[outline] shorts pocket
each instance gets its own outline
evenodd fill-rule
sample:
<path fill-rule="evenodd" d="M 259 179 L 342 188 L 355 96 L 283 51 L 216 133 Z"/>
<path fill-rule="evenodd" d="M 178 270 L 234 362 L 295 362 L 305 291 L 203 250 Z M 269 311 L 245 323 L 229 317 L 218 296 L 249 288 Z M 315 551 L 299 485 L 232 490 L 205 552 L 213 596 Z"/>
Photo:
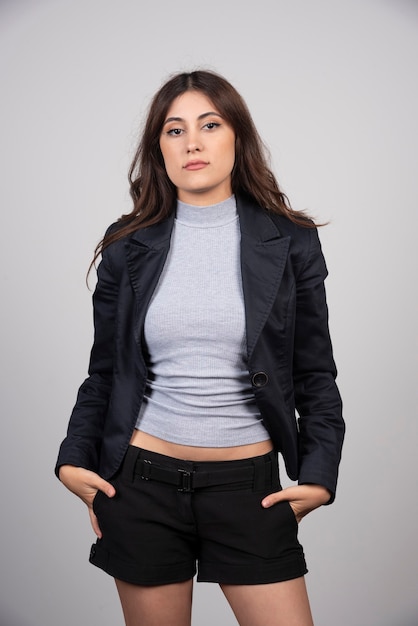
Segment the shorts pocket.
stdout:
<path fill-rule="evenodd" d="M 299 524 L 297 520 L 296 516 L 291 505 L 289 501 L 285 501 L 283 502 L 287 505 L 286 507 L 288 511 L 288 513 L 291 518 L 294 525 L 298 528 Z"/>
<path fill-rule="evenodd" d="M 97 490 L 97 491 L 93 499 L 92 505 L 93 511 L 97 516 L 97 510 L 98 504 L 101 499 L 101 497 L 105 495 L 101 490 Z"/>

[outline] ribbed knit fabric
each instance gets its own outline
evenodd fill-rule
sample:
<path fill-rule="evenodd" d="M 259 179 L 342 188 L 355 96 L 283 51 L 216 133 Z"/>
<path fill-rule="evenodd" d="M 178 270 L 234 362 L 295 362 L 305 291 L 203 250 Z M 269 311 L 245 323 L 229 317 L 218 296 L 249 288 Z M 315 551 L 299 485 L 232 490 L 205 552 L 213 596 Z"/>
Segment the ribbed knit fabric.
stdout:
<path fill-rule="evenodd" d="M 213 447 L 242 445 L 266 440 L 268 436 L 257 409 L 246 364 L 245 318 L 240 265 L 240 229 L 234 196 L 221 203 L 207 207 L 198 207 L 178 202 L 169 255 L 147 313 L 144 330 L 149 356 L 149 377 L 145 397 L 136 425 L 141 430 L 165 440 L 186 445 Z"/>

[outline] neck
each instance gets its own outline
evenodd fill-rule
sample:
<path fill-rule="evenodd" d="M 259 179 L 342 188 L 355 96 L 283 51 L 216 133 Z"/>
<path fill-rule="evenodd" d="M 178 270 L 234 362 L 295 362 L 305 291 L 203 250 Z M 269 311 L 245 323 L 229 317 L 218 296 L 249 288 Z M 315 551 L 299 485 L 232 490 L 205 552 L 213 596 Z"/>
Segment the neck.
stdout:
<path fill-rule="evenodd" d="M 232 196 L 232 190 L 229 183 L 225 188 L 203 191 L 200 193 L 190 193 L 183 190 L 179 190 L 178 195 L 178 200 L 192 206 L 212 206 L 218 204 Z"/>

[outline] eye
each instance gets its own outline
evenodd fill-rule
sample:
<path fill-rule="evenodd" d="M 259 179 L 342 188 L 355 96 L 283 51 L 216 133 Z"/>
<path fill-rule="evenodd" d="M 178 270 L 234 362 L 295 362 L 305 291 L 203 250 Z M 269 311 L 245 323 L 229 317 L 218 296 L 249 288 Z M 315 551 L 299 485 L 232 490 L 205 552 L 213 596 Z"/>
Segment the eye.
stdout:
<path fill-rule="evenodd" d="M 184 132 L 183 129 L 179 128 L 171 128 L 173 129 L 169 129 L 166 133 L 168 135 L 174 136 L 178 136 L 182 134 Z"/>
<path fill-rule="evenodd" d="M 220 123 L 212 122 L 207 122 L 209 123 L 205 124 L 204 128 L 208 128 L 206 129 L 211 130 L 215 128 L 220 126 Z"/>

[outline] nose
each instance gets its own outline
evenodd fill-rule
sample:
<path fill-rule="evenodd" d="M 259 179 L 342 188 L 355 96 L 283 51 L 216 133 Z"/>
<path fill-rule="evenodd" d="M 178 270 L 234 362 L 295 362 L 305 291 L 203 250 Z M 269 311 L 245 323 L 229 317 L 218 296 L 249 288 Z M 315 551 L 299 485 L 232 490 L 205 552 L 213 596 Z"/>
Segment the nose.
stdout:
<path fill-rule="evenodd" d="M 201 151 L 202 148 L 201 143 L 196 135 L 194 133 L 189 135 L 187 146 L 187 152 L 190 153 L 198 151 Z"/>

